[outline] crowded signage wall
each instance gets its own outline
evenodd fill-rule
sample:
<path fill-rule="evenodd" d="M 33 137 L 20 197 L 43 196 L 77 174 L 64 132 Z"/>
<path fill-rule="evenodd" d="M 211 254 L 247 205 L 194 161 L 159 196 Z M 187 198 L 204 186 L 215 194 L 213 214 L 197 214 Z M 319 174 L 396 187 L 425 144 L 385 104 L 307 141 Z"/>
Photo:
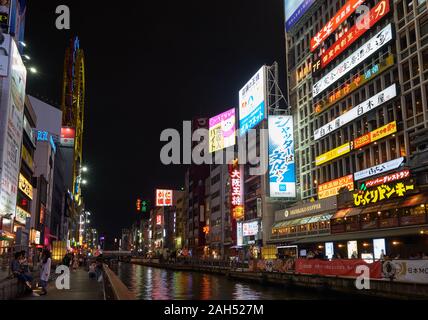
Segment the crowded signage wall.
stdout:
<path fill-rule="evenodd" d="M 343 188 L 347 188 L 350 192 L 354 190 L 354 184 L 353 175 L 349 175 L 344 177 L 319 185 L 318 190 L 318 199 L 322 199 L 338 195 L 339 194 L 339 190 Z"/>
<path fill-rule="evenodd" d="M 270 193 L 270 197 L 279 198 L 292 198 L 296 197 L 296 186 L 295 165 L 293 120 L 293 116 L 269 116 L 269 171 Z"/>
<path fill-rule="evenodd" d="M 324 154 L 316 158 L 316 166 L 319 166 L 332 160 L 342 156 L 350 152 L 351 150 L 351 143 L 347 143 L 343 145 Z"/>
<path fill-rule="evenodd" d="M 326 97 L 317 102 L 314 107 L 316 113 L 319 113 L 327 109 L 344 98 L 370 81 L 387 70 L 394 65 L 394 57 L 392 53 L 378 63 L 366 69 L 362 72 L 353 76 L 351 80 L 346 82 L 338 89 L 333 91 Z"/>
<path fill-rule="evenodd" d="M 392 32 L 392 26 L 393 25 L 389 24 L 376 35 L 368 41 L 362 46 L 353 53 L 314 85 L 313 88 L 313 96 L 314 98 L 324 91 L 326 89 L 344 76 L 368 58 L 393 39 Z"/>
<path fill-rule="evenodd" d="M 244 135 L 247 131 L 253 128 L 266 118 L 266 87 L 267 67 L 263 66 L 243 88 L 239 91 L 239 116 L 240 136 Z"/>
<path fill-rule="evenodd" d="M 354 204 L 356 207 L 365 206 L 371 204 L 375 204 L 379 202 L 387 200 L 391 198 L 398 197 L 404 197 L 408 191 L 413 191 L 416 187 L 412 184 L 408 184 L 401 182 L 394 184 L 386 184 L 379 186 L 376 188 L 365 191 L 360 191 L 353 195 L 354 200 Z"/>
<path fill-rule="evenodd" d="M 320 68 L 324 68 L 337 57 L 347 48 L 385 16 L 389 13 L 390 8 L 389 3 L 390 0 L 381 0 L 376 6 L 371 9 L 370 14 L 369 21 L 361 21 L 359 25 L 357 23 L 339 38 L 333 45 L 321 55 L 320 60 L 314 62 L 314 66 L 319 66 Z M 360 24 L 364 25 L 364 24 L 368 22 L 369 28 L 362 27 Z"/>
<path fill-rule="evenodd" d="M 405 158 L 403 157 L 397 159 L 372 167 L 368 169 L 357 172 L 354 175 L 354 180 L 357 181 L 361 180 L 377 175 L 396 169 L 403 165 Z"/>
<path fill-rule="evenodd" d="M 230 192 L 230 201 L 231 205 L 232 217 L 236 220 L 242 219 L 244 216 L 243 188 L 242 172 L 242 168 L 236 160 L 233 164 L 229 165 L 229 173 L 231 185 Z"/>
<path fill-rule="evenodd" d="M 286 31 L 288 32 L 300 19 L 315 2 L 315 0 L 284 0 L 285 13 L 286 25 Z"/>
<path fill-rule="evenodd" d="M 341 24 L 347 20 L 350 16 L 365 0 L 350 0 L 346 2 L 346 3 L 326 25 L 316 34 L 314 38 L 311 39 L 310 48 L 312 52 L 319 47 L 321 43 L 327 39 Z"/>
<path fill-rule="evenodd" d="M 233 146 L 236 142 L 235 109 L 231 109 L 209 120 L 209 152 L 211 153 Z"/>
<path fill-rule="evenodd" d="M 61 128 L 61 132 L 60 143 L 62 147 L 70 147 L 70 148 L 74 147 L 75 135 L 75 129 L 73 128 L 69 128 L 63 127 L 65 128 Z"/>
<path fill-rule="evenodd" d="M 243 223 L 243 235 L 244 237 L 251 236 L 255 236 L 258 234 L 259 230 L 259 223 L 258 221 L 255 221 L 251 222 Z"/>
<path fill-rule="evenodd" d="M 353 147 L 354 149 L 358 149 L 363 147 L 373 142 L 377 141 L 397 132 L 397 125 L 396 121 L 394 121 L 384 126 L 366 134 L 358 138 L 353 141 Z"/>
<path fill-rule="evenodd" d="M 173 190 L 165 190 L 157 189 L 156 192 L 156 206 L 159 207 L 169 207 L 173 205 Z"/>
<path fill-rule="evenodd" d="M 319 129 L 315 130 L 314 135 L 314 139 L 318 140 L 329 134 L 334 131 L 358 118 L 367 113 L 375 109 L 385 103 L 391 100 L 397 96 L 397 87 L 395 83 L 381 92 L 357 106 L 353 108 Z"/>
<path fill-rule="evenodd" d="M 408 170 L 404 170 L 399 172 L 382 177 L 370 180 L 365 183 L 365 186 L 368 188 L 374 187 L 380 185 L 385 184 L 396 181 L 403 180 L 404 180 L 410 177 L 410 171 Z"/>
<path fill-rule="evenodd" d="M 33 187 L 29 181 L 21 174 L 19 176 L 19 189 L 32 200 L 33 198 Z"/>

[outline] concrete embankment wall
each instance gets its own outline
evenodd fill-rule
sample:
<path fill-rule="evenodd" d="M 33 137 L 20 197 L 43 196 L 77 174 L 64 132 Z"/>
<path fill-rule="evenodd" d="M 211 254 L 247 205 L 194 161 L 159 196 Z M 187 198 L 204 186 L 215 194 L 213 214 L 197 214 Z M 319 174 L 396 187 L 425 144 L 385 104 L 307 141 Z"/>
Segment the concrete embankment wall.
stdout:
<path fill-rule="evenodd" d="M 354 278 L 297 274 L 291 273 L 276 273 L 258 272 L 234 271 L 227 268 L 223 268 L 207 266 L 175 265 L 133 260 L 132 263 L 153 267 L 167 269 L 177 271 L 202 272 L 224 275 L 237 280 L 248 281 L 278 286 L 282 286 L 292 288 L 294 287 L 306 289 L 327 290 L 353 295 L 362 295 L 370 297 L 393 299 L 428 299 L 428 285 L 411 283 L 398 282 L 394 282 L 387 280 L 370 280 L 370 290 L 357 290 Z"/>

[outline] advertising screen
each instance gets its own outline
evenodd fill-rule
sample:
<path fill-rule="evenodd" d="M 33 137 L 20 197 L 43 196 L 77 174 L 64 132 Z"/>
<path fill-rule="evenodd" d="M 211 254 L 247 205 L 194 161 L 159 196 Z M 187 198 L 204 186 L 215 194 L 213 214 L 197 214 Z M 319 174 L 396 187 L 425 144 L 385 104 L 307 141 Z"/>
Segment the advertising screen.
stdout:
<path fill-rule="evenodd" d="M 293 116 L 269 116 L 269 171 L 270 193 L 270 197 L 281 198 L 291 198 L 296 197 L 296 186 L 295 163 L 293 120 Z"/>
<path fill-rule="evenodd" d="M 156 192 L 156 206 L 159 207 L 165 207 L 172 206 L 173 204 L 173 190 L 165 190 L 157 189 Z"/>
<path fill-rule="evenodd" d="M 348 241 L 347 245 L 348 259 L 352 259 L 353 255 L 357 257 L 358 257 L 358 246 L 357 241 Z"/>
<path fill-rule="evenodd" d="M 386 244 L 385 239 L 375 239 L 373 240 L 374 254 L 374 258 L 377 260 L 381 259 L 381 255 L 386 256 Z"/>
<path fill-rule="evenodd" d="M 343 126 L 380 106 L 396 97 L 397 95 L 397 87 L 395 83 L 381 92 L 357 106 L 346 112 L 340 116 L 324 126 L 314 131 L 314 139 L 318 140 L 333 132 Z"/>
<path fill-rule="evenodd" d="M 313 96 L 314 98 L 336 82 L 368 58 L 393 39 L 392 29 L 392 25 L 389 24 L 377 34 L 358 49 L 331 71 L 325 76 L 318 81 L 313 87 Z"/>
<path fill-rule="evenodd" d="M 285 11 L 286 27 L 286 31 L 289 31 L 300 19 L 315 2 L 315 0 L 286 0 L 284 1 Z"/>
<path fill-rule="evenodd" d="M 342 23 L 346 21 L 350 16 L 365 0 L 348 0 L 345 4 L 327 24 L 319 31 L 311 41 L 310 46 L 311 51 L 313 51 L 337 29 Z"/>
<path fill-rule="evenodd" d="M 235 145 L 236 141 L 235 109 L 231 109 L 209 120 L 209 152 L 212 153 Z"/>
<path fill-rule="evenodd" d="M 63 147 L 68 147 L 72 148 L 74 147 L 75 135 L 75 130 L 74 128 L 70 128 L 63 127 L 61 130 L 60 145 Z"/>
<path fill-rule="evenodd" d="M 244 135 L 249 130 L 253 128 L 266 118 L 266 73 L 267 71 L 264 65 L 243 88 L 239 91 L 239 116 L 240 136 Z"/>
<path fill-rule="evenodd" d="M 243 236 L 254 236 L 258 234 L 259 229 L 259 225 L 258 221 L 254 221 L 254 222 L 243 223 Z"/>

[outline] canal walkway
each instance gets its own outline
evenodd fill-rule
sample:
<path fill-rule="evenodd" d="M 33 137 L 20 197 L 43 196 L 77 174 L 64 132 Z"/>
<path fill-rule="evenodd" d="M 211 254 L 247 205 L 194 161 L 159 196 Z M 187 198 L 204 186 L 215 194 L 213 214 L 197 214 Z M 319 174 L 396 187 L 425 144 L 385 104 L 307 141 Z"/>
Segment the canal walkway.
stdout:
<path fill-rule="evenodd" d="M 94 279 L 89 279 L 88 272 L 83 269 L 79 269 L 74 272 L 72 270 L 70 277 L 70 290 L 57 290 L 54 280 L 49 282 L 47 295 L 37 297 L 37 296 L 28 295 L 20 299 L 23 300 L 104 300 L 104 293 L 103 284 Z"/>

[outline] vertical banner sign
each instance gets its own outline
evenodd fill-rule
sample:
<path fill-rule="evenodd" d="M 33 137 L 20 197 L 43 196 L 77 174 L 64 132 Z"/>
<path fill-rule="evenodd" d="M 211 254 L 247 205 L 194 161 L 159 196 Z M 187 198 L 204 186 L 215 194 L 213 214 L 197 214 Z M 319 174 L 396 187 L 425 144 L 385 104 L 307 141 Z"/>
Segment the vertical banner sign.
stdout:
<path fill-rule="evenodd" d="M 20 169 L 21 151 L 23 128 L 24 107 L 25 97 L 26 77 L 27 73 L 15 43 L 12 39 L 11 44 L 11 63 L 9 77 L 1 79 L 2 83 L 0 106 L 0 153 L 1 157 L 0 168 L 1 183 L 0 190 L 0 216 L 9 215 L 13 218 L 15 217 L 18 183 Z"/>
<path fill-rule="evenodd" d="M 238 222 L 237 225 L 237 245 L 238 247 L 243 246 L 243 222 Z"/>
<path fill-rule="evenodd" d="M 246 132 L 254 127 L 266 118 L 266 76 L 267 71 L 264 65 L 243 88 L 239 91 L 239 117 L 240 135 L 243 136 Z"/>
<path fill-rule="evenodd" d="M 243 191 L 243 180 L 242 178 L 243 174 L 242 170 L 242 166 L 239 165 L 236 160 L 233 165 L 229 165 L 230 185 L 230 204 L 232 215 L 232 219 L 239 220 L 244 218 L 244 214 Z"/>
<path fill-rule="evenodd" d="M 356 11 L 356 10 L 365 0 L 349 0 L 323 28 L 319 31 L 311 41 L 310 45 L 310 49 L 312 52 L 319 47 L 321 43 L 327 39 L 341 24 L 349 18 L 352 13 Z"/>
<path fill-rule="evenodd" d="M 294 142 L 293 121 L 293 116 L 269 116 L 269 171 L 270 193 L 270 197 L 281 198 L 292 198 L 296 197 L 296 187 L 295 164 Z"/>

